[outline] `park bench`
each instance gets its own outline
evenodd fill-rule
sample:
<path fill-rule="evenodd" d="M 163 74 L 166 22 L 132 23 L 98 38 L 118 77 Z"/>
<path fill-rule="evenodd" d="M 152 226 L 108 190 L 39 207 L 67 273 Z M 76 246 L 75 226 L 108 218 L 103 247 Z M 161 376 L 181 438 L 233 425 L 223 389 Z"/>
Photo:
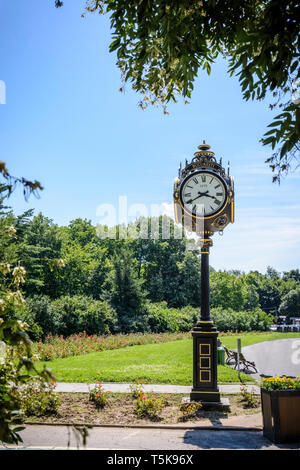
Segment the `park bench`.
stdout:
<path fill-rule="evenodd" d="M 226 363 L 229 364 L 233 362 L 234 364 L 234 368 L 236 369 L 238 365 L 238 354 L 236 351 L 229 349 L 224 346 L 225 351 L 227 356 Z M 239 353 L 239 362 L 243 365 L 244 369 L 245 370 L 249 370 L 253 369 L 256 373 L 257 371 L 257 367 L 256 369 L 255 363 L 247 360 L 242 353 Z"/>

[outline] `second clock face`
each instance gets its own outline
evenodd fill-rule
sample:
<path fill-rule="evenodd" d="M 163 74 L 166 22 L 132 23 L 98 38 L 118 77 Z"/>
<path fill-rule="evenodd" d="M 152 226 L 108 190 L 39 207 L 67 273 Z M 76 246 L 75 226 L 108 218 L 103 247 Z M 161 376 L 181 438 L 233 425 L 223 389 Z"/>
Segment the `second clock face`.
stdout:
<path fill-rule="evenodd" d="M 180 198 L 185 210 L 194 215 L 201 217 L 207 217 L 213 215 L 222 209 L 226 201 L 227 192 L 225 184 L 221 178 L 210 172 L 204 171 L 192 173 L 183 183 L 180 192 Z"/>

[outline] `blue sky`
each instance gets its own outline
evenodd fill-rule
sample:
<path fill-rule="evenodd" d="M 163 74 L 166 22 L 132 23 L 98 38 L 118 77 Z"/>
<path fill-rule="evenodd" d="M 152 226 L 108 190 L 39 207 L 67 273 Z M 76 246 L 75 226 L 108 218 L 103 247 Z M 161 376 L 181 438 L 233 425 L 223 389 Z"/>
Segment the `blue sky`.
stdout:
<path fill-rule="evenodd" d="M 199 74 L 190 105 L 178 103 L 169 107 L 170 114 L 165 116 L 160 108 L 149 108 L 143 112 L 137 105 L 140 97 L 127 86 L 124 94 L 119 92 L 121 75 L 115 64 L 115 55 L 108 52 L 110 40 L 109 18 L 89 13 L 83 19 L 84 0 L 65 0 L 64 8 L 54 9 L 54 0 L 28 0 L 15 2 L 0 0 L 0 79 L 6 83 L 6 105 L 0 105 L 0 159 L 5 160 L 11 174 L 39 180 L 45 188 L 40 199 L 31 198 L 25 203 L 20 191 L 13 195 L 10 202 L 17 214 L 31 207 L 62 225 L 77 217 L 90 219 L 95 224 L 101 221 L 96 215 L 97 207 L 103 203 L 117 205 L 120 196 L 127 196 L 129 204 L 160 205 L 172 216 L 172 186 L 180 161 L 191 158 L 204 138 L 218 157 L 230 162 L 236 189 L 236 223 L 227 227 L 222 238 L 215 234 L 210 263 L 217 269 L 257 269 L 263 272 L 269 264 L 280 271 L 298 268 L 300 231 L 299 172 L 282 181 L 280 186 L 272 184 L 272 173 L 264 162 L 271 151 L 262 147 L 259 140 L 272 118 L 267 102 L 244 102 L 237 78 L 230 78 L 226 72 L 226 65 L 221 59 L 213 66 L 211 77 L 204 72 Z"/>

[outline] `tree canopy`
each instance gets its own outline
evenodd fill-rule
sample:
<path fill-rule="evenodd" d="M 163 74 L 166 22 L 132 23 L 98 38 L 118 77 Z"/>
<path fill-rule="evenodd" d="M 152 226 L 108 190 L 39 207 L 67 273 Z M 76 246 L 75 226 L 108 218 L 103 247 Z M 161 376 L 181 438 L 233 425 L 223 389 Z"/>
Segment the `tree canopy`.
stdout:
<path fill-rule="evenodd" d="M 300 289 L 298 288 L 293 290 L 292 290 L 285 295 L 282 300 L 279 311 L 280 315 L 286 315 L 288 318 L 293 317 L 299 317 L 300 313 Z"/>
<path fill-rule="evenodd" d="M 299 2 L 287 0 L 134 0 L 129 2 L 125 0 L 87 0 L 86 11 L 110 14 L 112 34 L 111 52 L 115 51 L 117 56 L 117 64 L 121 71 L 122 81 L 131 83 L 133 89 L 142 94 L 142 99 L 139 104 L 143 109 L 149 104 L 161 104 L 166 113 L 168 103 L 176 100 L 181 95 L 188 100 L 191 96 L 195 81 L 201 71 L 206 71 L 209 75 L 212 65 L 218 56 L 224 57 L 228 62 L 228 73 L 238 76 L 244 99 L 261 100 L 268 96 L 273 102 L 270 107 L 280 107 L 280 113 L 276 116 L 261 140 L 263 145 L 270 145 L 274 153 L 266 160 L 275 174 L 272 180 L 276 181 L 299 161 L 300 113 L 296 90 L 299 85 Z M 62 6 L 63 2 L 56 0 L 56 7 Z"/>

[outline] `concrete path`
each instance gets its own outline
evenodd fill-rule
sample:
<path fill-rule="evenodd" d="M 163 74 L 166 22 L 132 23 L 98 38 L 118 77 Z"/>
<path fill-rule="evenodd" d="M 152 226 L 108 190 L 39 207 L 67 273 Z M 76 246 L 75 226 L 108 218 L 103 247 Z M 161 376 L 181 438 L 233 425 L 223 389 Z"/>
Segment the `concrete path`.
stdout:
<path fill-rule="evenodd" d="M 191 386 L 170 385 L 162 384 L 147 384 L 143 385 L 144 392 L 167 393 L 185 393 L 189 394 L 191 390 Z M 64 383 L 58 382 L 56 386 L 55 391 L 60 392 L 79 392 L 88 393 L 96 384 L 76 383 Z M 131 384 L 117 383 L 102 383 L 104 391 L 119 392 L 131 392 Z M 240 384 L 219 385 L 220 393 L 225 394 L 235 394 L 240 392 Z M 249 391 L 256 394 L 260 394 L 260 390 L 258 386 L 250 384 L 247 387 Z"/>
<path fill-rule="evenodd" d="M 190 429 L 150 429 L 138 428 L 134 429 L 93 427 L 89 432 L 86 449 L 101 450 L 174 450 L 178 451 L 183 450 L 220 449 L 252 449 L 268 450 L 287 449 L 300 449 L 300 444 L 275 444 L 262 436 L 262 431 L 224 430 Z M 20 433 L 24 443 L 17 448 L 22 448 L 51 449 L 55 450 L 68 448 L 77 448 L 77 443 L 75 435 L 71 428 L 64 426 L 28 425 L 25 430 Z M 7 447 L 14 448 L 12 445 Z"/>
<path fill-rule="evenodd" d="M 242 351 L 246 359 L 255 363 L 260 375 L 271 376 L 285 375 L 291 377 L 300 376 L 300 338 L 289 338 L 287 339 L 283 339 L 272 341 L 267 341 L 248 346 L 242 348 Z"/>

